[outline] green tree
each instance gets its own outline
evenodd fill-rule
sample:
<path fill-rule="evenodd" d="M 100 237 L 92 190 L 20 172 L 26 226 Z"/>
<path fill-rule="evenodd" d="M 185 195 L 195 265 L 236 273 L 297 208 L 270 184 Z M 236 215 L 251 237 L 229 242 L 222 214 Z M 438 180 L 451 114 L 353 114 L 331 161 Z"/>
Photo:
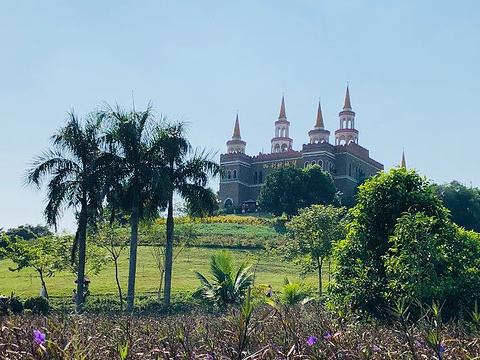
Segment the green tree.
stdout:
<path fill-rule="evenodd" d="M 200 287 L 197 291 L 197 295 L 211 303 L 223 307 L 229 304 L 240 304 L 244 298 L 247 290 L 252 284 L 254 276 L 249 267 L 246 263 L 242 263 L 236 271 L 234 268 L 234 262 L 232 253 L 228 251 L 221 251 L 212 256 L 210 263 L 210 272 L 213 278 L 213 282 L 208 281 L 207 278 L 197 271 L 196 274 L 201 283 Z"/>
<path fill-rule="evenodd" d="M 391 247 L 385 258 L 385 264 L 389 290 L 386 298 L 391 299 L 407 298 L 411 300 L 415 299 L 414 305 L 418 302 L 422 304 L 443 303 L 443 313 L 449 315 L 456 315 L 460 309 L 470 307 L 480 295 L 480 235 L 473 232 L 467 232 L 448 222 L 439 223 L 436 218 L 425 216 L 422 212 L 416 213 L 406 213 L 398 219 L 394 233 L 389 240 Z"/>
<path fill-rule="evenodd" d="M 331 205 L 327 206 L 321 205 L 313 205 L 307 208 L 299 209 L 299 216 L 294 216 L 290 222 L 286 224 L 290 239 L 280 250 L 288 259 L 295 259 L 303 265 L 304 270 L 308 272 L 315 270 L 318 272 L 319 295 L 322 296 L 322 269 L 325 259 L 329 258 L 332 252 L 332 247 L 334 243 L 344 238 L 346 226 L 343 216 L 345 212 L 345 208 L 336 208 Z"/>
<path fill-rule="evenodd" d="M 10 271 L 19 271 L 25 268 L 32 267 L 38 273 L 41 283 L 45 290 L 47 298 L 48 294 L 45 278 L 53 276 L 55 272 L 64 268 L 64 262 L 60 250 L 60 239 L 53 236 L 49 236 L 40 238 L 32 239 L 28 241 L 18 238 L 13 241 L 9 237 L 3 236 L 6 246 L 0 249 L 0 254 L 11 260 L 16 264 L 16 268 L 9 268 Z"/>
<path fill-rule="evenodd" d="M 336 191 L 331 175 L 323 170 L 317 165 L 313 165 L 302 169 L 292 167 L 284 168 L 280 168 L 268 175 L 263 186 L 262 186 L 259 198 L 259 204 L 263 209 L 272 213 L 277 216 L 284 214 L 290 217 L 298 213 L 298 209 L 315 204 L 329 205 L 334 202 Z"/>
<path fill-rule="evenodd" d="M 16 237 L 23 238 L 21 239 L 27 240 L 53 235 L 53 233 L 46 226 L 40 225 L 32 226 L 34 225 L 25 224 L 27 225 L 22 225 L 15 228 L 8 229 L 4 234 L 8 236 L 12 239 Z"/>
<path fill-rule="evenodd" d="M 165 203 L 165 195 L 163 185 L 164 179 L 160 170 L 160 157 L 164 151 L 158 141 L 162 129 L 153 116 L 151 105 L 145 111 L 126 111 L 119 107 L 113 108 L 107 105 L 104 110 L 99 111 L 98 116 L 102 123 L 106 124 L 106 141 L 108 151 L 112 158 L 110 176 L 108 180 L 109 187 L 108 198 L 112 216 L 115 217 L 117 209 L 122 208 L 130 215 L 130 222 L 131 228 L 128 285 L 127 298 L 127 311 L 132 311 L 134 306 L 135 284 L 138 238 L 138 227 L 140 219 L 152 219 L 156 217 L 160 206 Z"/>
<path fill-rule="evenodd" d="M 356 206 L 349 211 L 353 221 L 348 225 L 346 239 L 339 242 L 335 250 L 335 256 L 337 265 L 334 274 L 334 282 L 331 287 L 333 299 L 339 302 L 348 302 L 356 309 L 363 310 L 374 313 L 380 313 L 387 305 L 388 283 L 385 265 L 385 257 L 389 252 L 392 245 L 389 241 L 394 232 L 397 221 L 405 212 L 413 214 L 420 212 L 429 217 L 434 217 L 437 222 L 432 228 L 433 233 L 448 220 L 448 212 L 434 192 L 432 185 L 412 170 L 398 168 L 375 176 L 359 187 L 358 202 Z"/>
<path fill-rule="evenodd" d="M 467 187 L 461 184 L 457 181 L 453 181 L 448 184 L 439 185 L 435 185 L 435 191 L 442 201 L 444 206 L 450 210 L 451 217 L 452 221 L 468 230 L 473 230 L 480 233 L 480 189 L 471 187 Z"/>
<path fill-rule="evenodd" d="M 220 170 L 219 165 L 211 159 L 212 155 L 204 150 L 193 151 L 191 146 L 185 135 L 185 127 L 183 123 L 178 123 L 165 127 L 161 132 L 159 138 L 160 147 L 163 149 L 163 169 L 162 173 L 164 178 L 161 186 L 165 188 L 168 195 L 167 210 L 166 233 L 165 262 L 165 282 L 163 303 L 165 307 L 169 307 L 170 303 L 173 260 L 174 222 L 173 214 L 174 208 L 174 193 L 176 193 L 190 204 L 201 199 L 200 204 L 205 208 L 210 209 L 215 206 L 209 202 L 216 202 L 215 198 L 211 196 L 211 190 L 205 187 L 207 184 L 209 175 L 215 176 Z"/>
<path fill-rule="evenodd" d="M 83 301 L 83 281 L 85 274 L 85 266 L 87 227 L 88 223 L 94 224 L 99 212 L 102 208 L 103 193 L 103 184 L 105 165 L 100 146 L 99 125 L 90 117 L 83 125 L 73 111 L 68 114 L 67 124 L 63 127 L 52 137 L 53 149 L 47 150 L 34 159 L 32 166 L 27 173 L 27 183 L 32 184 L 40 188 L 44 180 L 47 180 L 47 204 L 44 212 L 48 225 L 56 225 L 65 207 L 73 208 L 77 212 L 77 229 L 72 249 L 72 259 L 74 259 L 77 248 L 79 262 L 77 278 L 78 282 L 77 289 L 77 310 L 81 309 Z"/>

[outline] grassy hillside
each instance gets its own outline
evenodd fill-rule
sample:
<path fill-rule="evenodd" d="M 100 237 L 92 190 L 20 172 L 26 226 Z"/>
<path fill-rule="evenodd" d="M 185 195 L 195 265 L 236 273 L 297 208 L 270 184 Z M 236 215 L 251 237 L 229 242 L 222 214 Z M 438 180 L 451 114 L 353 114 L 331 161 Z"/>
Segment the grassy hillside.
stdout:
<path fill-rule="evenodd" d="M 281 261 L 280 257 L 266 252 L 262 249 L 267 243 L 271 246 L 285 241 L 284 234 L 274 227 L 271 220 L 251 217 L 232 216 L 207 219 L 200 222 L 177 221 L 176 230 L 181 234 L 185 227 L 192 229 L 195 234 L 194 247 L 186 248 L 179 256 L 174 264 L 173 275 L 173 292 L 194 291 L 199 284 L 195 274 L 196 270 L 208 276 L 210 258 L 220 247 L 231 248 L 237 262 L 248 261 L 256 272 L 256 284 L 271 284 L 274 289 L 279 289 L 282 285 L 285 276 L 295 280 L 299 279 L 300 269 L 292 263 Z M 39 280 L 35 272 L 30 269 L 25 269 L 19 272 L 11 272 L 8 268 L 14 265 L 8 260 L 0 260 L 0 294 L 9 294 L 12 290 L 21 297 L 39 294 L 40 285 Z M 136 288 L 138 293 L 144 293 L 155 292 L 158 287 L 158 272 L 152 252 L 152 246 L 140 246 L 138 251 Z M 113 294 L 117 292 L 112 263 L 98 275 L 90 277 L 92 281 L 90 288 L 93 294 Z M 69 295 L 75 286 L 74 282 L 75 276 L 68 272 L 59 272 L 53 277 L 47 278 L 46 282 L 50 295 Z M 126 291 L 128 271 L 128 249 L 126 249 L 120 259 L 120 278 L 123 290 Z M 317 278 L 314 273 L 304 279 L 307 284 L 317 285 Z M 161 219 L 156 224 L 159 236 L 163 234 Z"/>
<path fill-rule="evenodd" d="M 284 277 L 287 276 L 292 279 L 298 279 L 299 270 L 294 264 L 281 261 L 279 257 L 266 254 L 264 250 L 233 250 L 235 258 L 238 262 L 247 261 L 256 269 L 256 284 L 271 284 L 276 290 L 281 287 Z M 174 264 L 173 275 L 173 291 L 194 291 L 199 284 L 194 272 L 195 270 L 208 275 L 210 258 L 218 249 L 198 248 L 185 249 Z M 14 264 L 9 260 L 0 260 L 0 293 L 9 294 L 12 290 L 22 297 L 35 295 L 39 293 L 40 283 L 36 273 L 30 269 L 25 269 L 19 272 L 12 272 L 7 269 Z M 138 260 L 136 287 L 138 293 L 155 292 L 158 287 L 158 272 L 155 266 L 155 262 L 151 252 L 151 247 L 141 246 L 138 250 Z M 92 281 L 90 288 L 93 294 L 103 294 L 116 293 L 113 264 L 95 276 L 89 276 Z M 69 295 L 74 287 L 75 276 L 68 272 L 59 272 L 53 277 L 47 278 L 46 282 L 50 295 Z M 123 254 L 120 260 L 120 277 L 123 289 L 126 290 L 128 271 L 128 248 Z M 305 279 L 307 283 L 316 284 L 316 278 L 314 274 Z"/>

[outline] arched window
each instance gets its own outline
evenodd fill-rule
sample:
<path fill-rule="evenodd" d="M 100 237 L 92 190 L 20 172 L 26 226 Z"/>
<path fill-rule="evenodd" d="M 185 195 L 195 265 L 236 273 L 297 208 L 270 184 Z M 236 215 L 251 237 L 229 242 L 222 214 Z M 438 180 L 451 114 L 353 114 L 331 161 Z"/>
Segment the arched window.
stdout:
<path fill-rule="evenodd" d="M 284 144 L 282 146 L 282 152 L 286 152 L 287 150 L 287 146 L 288 145 Z"/>
<path fill-rule="evenodd" d="M 318 164 L 323 170 L 323 161 L 322 160 L 318 160 Z"/>
<path fill-rule="evenodd" d="M 229 181 L 232 177 L 232 174 L 230 170 L 228 171 L 227 172 L 227 178 Z"/>
<path fill-rule="evenodd" d="M 233 170 L 233 179 L 236 179 L 237 177 L 237 170 Z"/>
<path fill-rule="evenodd" d="M 308 163 L 310 162 L 306 161 L 305 160 L 304 167 L 306 167 L 310 164 Z"/>
<path fill-rule="evenodd" d="M 275 153 L 279 153 L 280 151 L 280 145 L 278 144 L 277 143 L 274 147 L 274 151 Z"/>
<path fill-rule="evenodd" d="M 315 159 L 314 161 L 313 159 L 311 162 L 311 165 L 315 165 L 316 163 Z"/>
<path fill-rule="evenodd" d="M 233 200 L 231 198 L 227 198 L 224 203 L 224 207 L 227 208 L 232 207 L 233 205 Z"/>

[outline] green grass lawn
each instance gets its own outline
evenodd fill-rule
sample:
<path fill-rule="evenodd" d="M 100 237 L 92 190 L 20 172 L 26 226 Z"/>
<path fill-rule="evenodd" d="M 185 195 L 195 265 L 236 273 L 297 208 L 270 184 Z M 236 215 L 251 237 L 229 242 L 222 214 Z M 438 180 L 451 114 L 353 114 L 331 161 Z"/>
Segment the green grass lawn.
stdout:
<path fill-rule="evenodd" d="M 256 285 L 262 284 L 266 285 L 271 284 L 274 290 L 280 289 L 286 276 L 295 281 L 299 280 L 300 269 L 291 262 L 282 262 L 280 257 L 265 253 L 265 251 L 256 249 L 242 250 L 233 250 L 234 256 L 237 262 L 246 261 L 250 263 L 256 271 Z M 209 274 L 209 259 L 218 250 L 200 247 L 195 247 L 184 250 L 174 263 L 172 287 L 172 292 L 193 291 L 198 287 L 199 283 L 194 271 L 198 271 L 210 278 Z M 11 290 L 21 297 L 35 296 L 39 294 L 40 286 L 40 280 L 34 271 L 30 269 L 25 269 L 19 272 L 12 272 L 8 269 L 14 264 L 9 260 L 0 260 L 0 294 L 10 294 Z M 140 246 L 138 250 L 136 288 L 137 294 L 155 292 L 158 288 L 158 271 L 149 246 Z M 90 276 L 91 282 L 90 289 L 93 294 L 116 294 L 117 291 L 113 263 L 97 275 Z M 50 296 L 62 296 L 71 294 L 74 284 L 75 276 L 68 272 L 58 272 L 53 277 L 45 279 Z M 128 249 L 125 249 L 120 260 L 120 278 L 123 292 L 126 292 L 128 272 Z M 304 283 L 317 286 L 317 273 L 312 273 L 304 279 Z M 324 284 L 327 283 L 328 274 L 324 270 Z"/>

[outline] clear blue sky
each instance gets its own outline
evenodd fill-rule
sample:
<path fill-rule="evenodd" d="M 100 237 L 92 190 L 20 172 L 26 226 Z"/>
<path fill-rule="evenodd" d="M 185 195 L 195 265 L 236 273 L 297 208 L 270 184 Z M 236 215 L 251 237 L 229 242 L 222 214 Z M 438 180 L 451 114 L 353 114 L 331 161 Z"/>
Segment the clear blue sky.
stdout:
<path fill-rule="evenodd" d="M 44 192 L 23 187 L 23 175 L 31 159 L 49 145 L 49 138 L 63 123 L 67 111 L 72 108 L 82 116 L 104 101 L 130 107 L 133 89 L 137 108 L 143 107 L 152 99 L 157 112 L 173 120 L 183 119 L 190 122 L 190 138 L 193 145 L 225 152 L 225 142 L 232 136 L 235 114 L 239 111 L 241 133 L 250 155 L 268 151 L 283 92 L 295 150 L 308 140 L 308 131 L 314 126 L 318 99 L 321 98 L 326 127 L 333 133 L 337 126 L 347 80 L 359 132 L 359 144 L 370 150 L 371 157 L 385 164 L 386 169 L 398 165 L 404 147 L 408 167 L 413 167 L 428 178 L 440 183 L 456 179 L 468 185 L 480 186 L 479 147 L 479 115 L 480 1 L 405 0 L 389 1 L 356 0 L 346 1 L 134 1 L 0 1 L 0 126 L 0 227 L 7 228 L 27 223 L 43 223 Z M 73 217 L 67 213 L 60 226 L 73 230 Z M 218 179 L 211 183 L 218 189 Z"/>

